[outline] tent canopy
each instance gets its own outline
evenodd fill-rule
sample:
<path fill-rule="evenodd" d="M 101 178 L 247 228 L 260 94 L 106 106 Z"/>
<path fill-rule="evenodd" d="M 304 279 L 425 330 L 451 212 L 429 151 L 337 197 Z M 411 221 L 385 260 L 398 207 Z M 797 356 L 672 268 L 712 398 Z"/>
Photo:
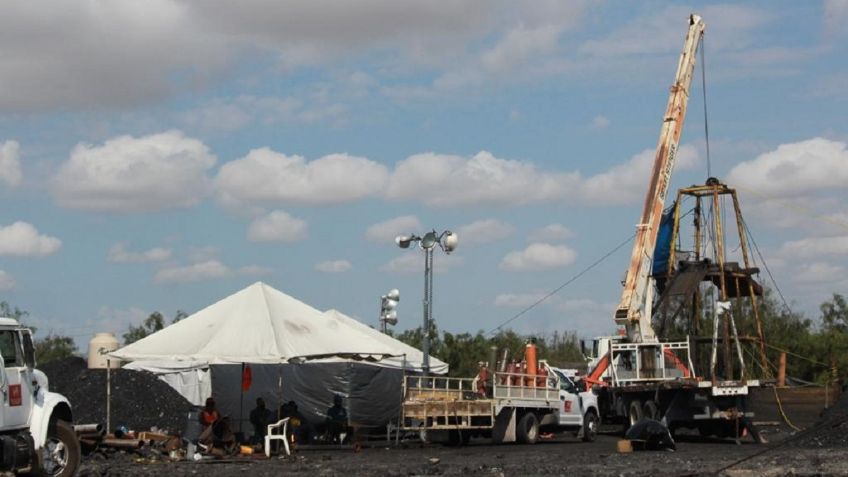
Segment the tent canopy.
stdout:
<path fill-rule="evenodd" d="M 258 282 L 184 319 L 138 341 L 112 352 L 110 356 L 128 361 L 149 360 L 172 362 L 168 367 L 182 367 L 175 360 L 187 367 L 195 367 L 199 364 L 256 363 L 282 363 L 294 360 L 331 359 L 345 359 L 364 360 L 384 365 L 420 369 L 421 352 L 334 310 L 324 313 L 262 282 Z M 431 369 L 435 372 L 447 372 L 447 364 L 431 358 Z"/>

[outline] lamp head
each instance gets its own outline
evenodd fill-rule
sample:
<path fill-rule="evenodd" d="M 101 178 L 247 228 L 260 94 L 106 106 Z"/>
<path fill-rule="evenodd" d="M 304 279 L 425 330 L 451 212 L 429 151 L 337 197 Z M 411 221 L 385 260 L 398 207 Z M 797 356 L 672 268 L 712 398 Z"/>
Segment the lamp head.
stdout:
<path fill-rule="evenodd" d="M 442 245 L 445 252 L 449 253 L 455 250 L 458 245 L 458 235 L 450 231 L 446 231 L 443 238 Z"/>
<path fill-rule="evenodd" d="M 424 235 L 421 240 L 420 244 L 422 248 L 426 250 L 431 249 L 438 243 L 438 238 L 435 231 L 431 231 Z"/>
<path fill-rule="evenodd" d="M 390 299 L 395 301 L 399 301 L 399 290 L 397 289 L 392 289 L 387 293 L 386 297 Z"/>
<path fill-rule="evenodd" d="M 399 247 L 404 249 L 409 248 L 413 238 L 411 236 L 401 235 L 396 237 L 395 241 Z"/>

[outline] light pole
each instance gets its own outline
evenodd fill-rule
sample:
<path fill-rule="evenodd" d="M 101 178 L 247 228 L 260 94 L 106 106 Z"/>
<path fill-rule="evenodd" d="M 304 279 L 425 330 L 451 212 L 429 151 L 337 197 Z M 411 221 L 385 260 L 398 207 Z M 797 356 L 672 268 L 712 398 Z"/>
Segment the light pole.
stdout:
<path fill-rule="evenodd" d="M 446 230 L 440 234 L 433 230 L 420 237 L 415 235 L 403 236 L 397 236 L 396 242 L 400 248 L 408 249 L 412 242 L 417 242 L 425 254 L 425 277 L 423 307 L 423 334 L 422 351 L 423 355 L 422 370 L 424 376 L 429 375 L 429 331 L 432 320 L 432 292 L 433 250 L 437 244 L 448 255 L 457 247 L 458 241 L 457 234 Z"/>
<path fill-rule="evenodd" d="M 399 290 L 395 289 L 391 289 L 386 295 L 381 296 L 381 310 L 379 319 L 382 333 L 387 334 L 387 324 L 396 325 L 398 320 L 396 307 L 397 308 L 400 297 L 399 296 Z"/>

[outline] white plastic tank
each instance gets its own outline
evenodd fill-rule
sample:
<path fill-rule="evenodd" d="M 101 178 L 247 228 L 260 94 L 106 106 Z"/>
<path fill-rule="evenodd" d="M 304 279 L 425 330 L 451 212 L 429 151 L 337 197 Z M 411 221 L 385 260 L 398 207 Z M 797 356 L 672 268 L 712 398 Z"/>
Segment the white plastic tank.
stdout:
<path fill-rule="evenodd" d="M 116 350 L 119 346 L 119 340 L 111 333 L 104 332 L 100 333 L 96 333 L 93 338 L 89 341 L 88 364 L 88 369 L 106 369 L 107 367 L 114 368 L 120 368 L 120 360 L 113 358 L 108 358 L 104 353 Z"/>

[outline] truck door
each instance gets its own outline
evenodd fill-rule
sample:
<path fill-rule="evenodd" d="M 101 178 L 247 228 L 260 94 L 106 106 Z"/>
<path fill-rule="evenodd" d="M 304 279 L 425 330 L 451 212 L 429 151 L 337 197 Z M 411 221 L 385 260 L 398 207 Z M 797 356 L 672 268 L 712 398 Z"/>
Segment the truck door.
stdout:
<path fill-rule="evenodd" d="M 20 336 L 17 330 L 0 330 L 0 352 L 3 368 L 0 374 L 0 399 L 2 399 L 2 424 L 4 428 L 19 428 L 28 427 L 32 408 L 33 388 L 31 376 L 31 370 L 27 368 Z"/>
<path fill-rule="evenodd" d="M 563 374 L 558 372 L 560 379 L 560 402 L 561 406 L 559 410 L 559 425 L 565 426 L 582 425 L 582 414 L 581 405 L 578 394 L 578 388 L 572 380 Z"/>

